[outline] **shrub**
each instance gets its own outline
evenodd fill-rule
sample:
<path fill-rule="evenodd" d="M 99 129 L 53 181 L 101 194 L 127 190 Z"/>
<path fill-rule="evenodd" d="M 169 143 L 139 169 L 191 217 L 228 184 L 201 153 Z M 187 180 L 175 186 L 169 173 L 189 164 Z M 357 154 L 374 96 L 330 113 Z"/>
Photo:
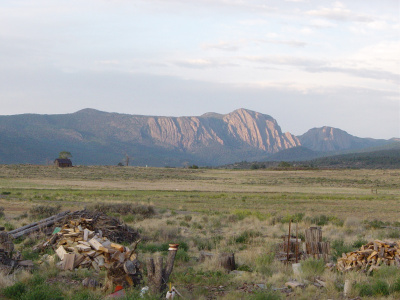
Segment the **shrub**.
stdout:
<path fill-rule="evenodd" d="M 301 262 L 301 266 L 302 274 L 303 274 L 305 278 L 311 279 L 316 277 L 322 275 L 325 269 L 325 263 L 323 259 L 318 259 L 310 258 Z"/>
<path fill-rule="evenodd" d="M 390 292 L 400 292 L 400 278 L 396 278 L 398 279 L 390 286 Z"/>
<path fill-rule="evenodd" d="M 155 209 L 152 205 L 140 205 L 129 203 L 97 203 L 87 208 L 91 210 L 96 210 L 102 212 L 106 214 L 111 214 L 116 213 L 122 215 L 139 215 L 145 217 L 143 218 L 148 218 L 156 214 Z"/>
<path fill-rule="evenodd" d="M 259 256 L 255 259 L 255 265 L 254 270 L 260 273 L 268 276 L 272 275 L 271 265 L 274 260 L 275 254 L 274 252 L 270 252 L 268 253 L 264 253 Z"/>
<path fill-rule="evenodd" d="M 284 224 L 285 223 L 289 223 L 290 221 L 295 222 L 301 222 L 303 220 L 304 214 L 305 213 L 297 213 L 293 215 L 287 215 L 285 216 L 280 219 L 280 222 Z"/>
<path fill-rule="evenodd" d="M 381 228 L 386 225 L 388 225 L 391 223 L 380 221 L 381 220 L 376 220 L 368 221 L 370 220 L 365 220 L 363 223 L 367 229 L 377 229 Z"/>
<path fill-rule="evenodd" d="M 7 223 L 3 223 L 5 224 L 3 225 L 7 231 L 10 231 L 15 229 L 15 226 L 13 224 L 6 222 Z"/>
<path fill-rule="evenodd" d="M 357 240 L 353 242 L 352 247 L 357 248 L 357 249 L 364 245 L 368 243 L 369 242 L 363 239 L 360 238 L 358 239 Z"/>
<path fill-rule="evenodd" d="M 62 295 L 62 291 L 54 285 L 42 284 L 41 285 L 33 286 L 29 288 L 27 292 L 22 295 L 21 300 L 30 300 L 34 299 L 43 300 L 49 299 L 54 300 L 60 300 L 65 299 Z"/>
<path fill-rule="evenodd" d="M 379 280 L 376 280 L 371 283 L 368 282 L 366 283 L 357 284 L 356 287 L 359 291 L 359 295 L 362 297 L 367 296 L 376 296 L 380 295 L 383 296 L 387 296 L 391 293 L 390 292 L 389 286 L 387 282 L 381 279 L 377 279 Z"/>
<path fill-rule="evenodd" d="M 262 233 L 251 230 L 247 230 L 243 232 L 238 236 L 234 239 L 235 244 L 236 243 L 240 243 L 244 244 L 249 242 L 252 238 L 260 236 L 261 234 Z"/>
<path fill-rule="evenodd" d="M 254 300 L 278 300 L 282 299 L 282 297 L 280 293 L 274 291 L 269 290 L 265 291 L 258 291 L 256 292 L 247 299 Z"/>
<path fill-rule="evenodd" d="M 29 214 L 30 214 L 32 219 L 40 219 L 47 218 L 56 214 L 60 212 L 61 208 L 61 206 L 60 204 L 55 206 L 45 205 L 38 205 L 33 207 L 29 210 Z"/>
<path fill-rule="evenodd" d="M 334 240 L 331 245 L 331 250 L 332 256 L 335 261 L 342 256 L 342 253 L 347 253 L 352 251 L 356 249 L 350 245 L 346 245 L 343 240 Z"/>
<path fill-rule="evenodd" d="M 178 249 L 178 250 L 175 257 L 177 261 L 187 262 L 191 259 L 190 258 L 188 254 L 184 249 Z"/>
<path fill-rule="evenodd" d="M 13 285 L 5 288 L 2 290 L 4 296 L 11 299 L 20 299 L 25 292 L 26 292 L 27 288 L 25 284 L 21 282 L 18 282 Z"/>

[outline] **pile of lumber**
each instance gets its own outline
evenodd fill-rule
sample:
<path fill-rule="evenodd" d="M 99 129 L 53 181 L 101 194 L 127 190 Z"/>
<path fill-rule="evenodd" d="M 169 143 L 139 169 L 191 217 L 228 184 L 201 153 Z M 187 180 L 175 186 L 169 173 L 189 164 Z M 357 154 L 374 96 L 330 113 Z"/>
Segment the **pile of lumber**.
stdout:
<path fill-rule="evenodd" d="M 360 270 L 370 271 L 384 264 L 387 265 L 400 267 L 400 242 L 385 241 L 375 240 L 364 245 L 357 251 L 342 254 L 342 258 L 338 259 L 337 264 L 337 268 L 339 271 Z"/>
<path fill-rule="evenodd" d="M 126 242 L 131 243 L 139 239 L 139 233 L 130 227 L 123 223 L 117 218 L 109 216 L 102 212 L 98 211 L 86 210 L 76 211 L 69 214 L 63 219 L 59 222 L 54 224 L 59 227 L 65 224 L 72 220 L 81 219 L 91 219 L 90 223 L 85 224 L 86 228 L 92 231 L 101 232 L 103 237 L 106 237 L 114 242 L 119 243 Z"/>
<path fill-rule="evenodd" d="M 129 286 L 141 284 L 142 276 L 139 268 L 140 266 L 135 249 L 138 242 L 130 249 L 120 244 L 116 243 L 104 236 L 101 230 L 94 231 L 89 228 L 93 228 L 94 219 L 80 218 L 78 219 L 70 220 L 61 227 L 56 228 L 55 232 L 51 238 L 42 246 L 46 247 L 51 245 L 56 252 L 60 260 L 59 266 L 65 270 L 72 270 L 76 268 L 92 268 L 97 271 L 106 270 L 108 279 L 115 284 Z"/>

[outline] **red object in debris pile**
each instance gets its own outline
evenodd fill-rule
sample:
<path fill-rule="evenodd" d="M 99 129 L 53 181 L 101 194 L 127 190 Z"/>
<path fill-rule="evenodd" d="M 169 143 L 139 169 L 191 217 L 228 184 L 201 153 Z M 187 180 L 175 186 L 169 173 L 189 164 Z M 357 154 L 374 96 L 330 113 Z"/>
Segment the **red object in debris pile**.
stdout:
<path fill-rule="evenodd" d="M 117 298 L 122 297 L 126 295 L 125 291 L 122 286 L 118 285 L 119 286 L 116 286 L 114 293 L 110 294 L 107 298 Z"/>

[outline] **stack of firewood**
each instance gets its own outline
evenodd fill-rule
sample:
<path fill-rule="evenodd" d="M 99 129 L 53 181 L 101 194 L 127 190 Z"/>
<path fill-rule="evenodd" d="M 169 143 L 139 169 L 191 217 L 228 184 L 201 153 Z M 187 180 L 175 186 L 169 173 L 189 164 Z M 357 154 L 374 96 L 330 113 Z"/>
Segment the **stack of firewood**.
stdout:
<path fill-rule="evenodd" d="M 104 236 L 100 229 L 96 231 L 87 228 L 92 228 L 93 219 L 79 218 L 81 219 L 70 220 L 60 228 L 56 228 L 55 233 L 43 246 L 47 246 L 51 245 L 55 250 L 60 260 L 59 266 L 66 270 L 72 270 L 76 268 L 92 268 L 99 272 L 102 269 L 107 270 L 107 276 L 114 284 L 125 285 L 136 285 L 140 284 L 142 277 L 140 270 L 140 265 L 135 250 L 138 240 L 131 249 L 120 244 L 115 243 Z"/>
<path fill-rule="evenodd" d="M 339 271 L 358 270 L 371 270 L 375 269 L 381 265 L 387 265 L 400 267 L 400 242 L 384 241 L 376 240 L 374 241 L 362 246 L 359 250 L 347 253 L 342 253 L 342 258 L 338 259 L 337 264 L 337 268 Z"/>

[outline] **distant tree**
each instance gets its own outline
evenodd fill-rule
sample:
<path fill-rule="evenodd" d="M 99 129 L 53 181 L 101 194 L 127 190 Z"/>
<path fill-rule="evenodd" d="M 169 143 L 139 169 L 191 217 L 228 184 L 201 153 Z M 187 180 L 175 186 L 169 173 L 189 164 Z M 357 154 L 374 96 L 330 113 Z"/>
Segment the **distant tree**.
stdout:
<path fill-rule="evenodd" d="M 120 162 L 116 165 L 119 166 L 123 166 L 123 164 L 124 163 Z"/>
<path fill-rule="evenodd" d="M 124 161 L 126 166 L 129 166 L 130 160 L 130 156 L 127 154 L 125 154 L 125 156 Z"/>
<path fill-rule="evenodd" d="M 293 166 L 289 163 L 284 161 L 281 161 L 278 165 L 279 168 L 288 168 Z"/>
<path fill-rule="evenodd" d="M 70 152 L 66 151 L 61 151 L 59 154 L 59 158 L 62 159 L 68 159 L 72 157 L 72 154 Z"/>
<path fill-rule="evenodd" d="M 254 170 L 259 169 L 259 166 L 255 163 L 254 162 L 251 166 L 251 169 Z"/>
<path fill-rule="evenodd" d="M 189 169 L 196 169 L 200 168 L 196 165 L 194 164 L 190 166 L 189 165 Z"/>

